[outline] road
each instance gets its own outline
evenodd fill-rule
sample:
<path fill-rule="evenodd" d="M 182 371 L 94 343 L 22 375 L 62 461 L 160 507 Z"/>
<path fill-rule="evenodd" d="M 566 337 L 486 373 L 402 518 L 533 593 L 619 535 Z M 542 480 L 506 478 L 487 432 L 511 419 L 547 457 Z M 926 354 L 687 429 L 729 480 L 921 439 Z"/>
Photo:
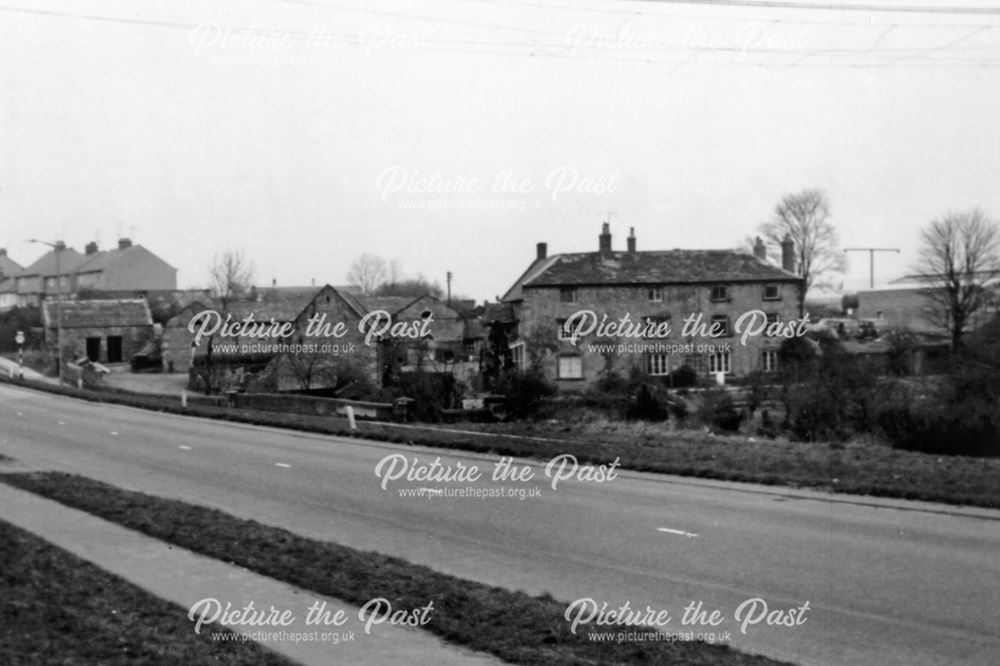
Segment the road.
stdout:
<path fill-rule="evenodd" d="M 210 421 L 79 401 L 0 385 L 0 451 L 32 467 L 75 472 L 123 487 L 204 504 L 316 538 L 401 557 L 460 577 L 533 593 L 547 592 L 564 602 L 582 598 L 670 611 L 673 619 L 665 631 L 680 631 L 681 610 L 693 600 L 722 612 L 733 647 L 803 664 L 988 664 L 1000 661 L 997 621 L 1000 598 L 1000 512 L 843 496 L 625 472 L 606 482 L 569 480 L 552 489 L 541 465 L 534 465 L 531 482 L 488 480 L 497 458 Z M 427 464 L 439 455 L 443 466 L 477 466 L 486 478 L 473 483 L 390 482 L 384 490 L 374 472 L 380 460 L 396 453 Z M 744 634 L 732 615 L 742 601 L 763 598 L 770 610 L 809 606 L 798 626 L 751 625 Z M 401 497 L 401 488 L 471 487 L 540 489 L 541 498 Z"/>

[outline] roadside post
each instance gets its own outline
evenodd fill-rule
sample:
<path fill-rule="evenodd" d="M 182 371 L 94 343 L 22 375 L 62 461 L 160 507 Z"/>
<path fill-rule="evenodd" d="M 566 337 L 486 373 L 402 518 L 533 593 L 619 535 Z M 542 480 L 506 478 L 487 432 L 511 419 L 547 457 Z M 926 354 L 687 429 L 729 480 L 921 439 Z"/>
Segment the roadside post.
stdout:
<path fill-rule="evenodd" d="M 346 412 L 348 420 L 350 430 L 357 430 L 354 411 L 352 405 L 346 405 Z"/>
<path fill-rule="evenodd" d="M 17 330 L 15 337 L 15 341 L 18 346 L 18 367 L 19 379 L 23 381 L 23 345 L 25 341 L 25 337 L 23 331 Z"/>

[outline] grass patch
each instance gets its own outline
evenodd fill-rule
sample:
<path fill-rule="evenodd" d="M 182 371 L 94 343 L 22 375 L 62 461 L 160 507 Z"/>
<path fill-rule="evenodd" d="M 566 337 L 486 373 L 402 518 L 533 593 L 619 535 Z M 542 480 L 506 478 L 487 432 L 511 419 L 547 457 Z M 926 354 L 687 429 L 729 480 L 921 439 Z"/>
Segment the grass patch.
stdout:
<path fill-rule="evenodd" d="M 670 424 L 608 421 L 594 418 L 585 410 L 557 421 L 492 424 L 462 424 L 453 427 L 467 432 L 415 428 L 358 420 L 358 430 L 350 431 L 345 418 L 233 409 L 207 402 L 219 398 L 203 398 L 183 409 L 178 398 L 98 391 L 31 382 L 14 382 L 0 375 L 0 381 L 91 401 L 121 404 L 152 410 L 318 433 L 432 447 L 547 460 L 565 453 L 573 453 L 582 463 L 607 464 L 619 456 L 624 469 L 724 480 L 819 489 L 834 492 L 1000 508 L 1000 459 L 934 455 L 902 450 L 870 442 L 843 444 L 808 443 L 737 436 L 714 436 L 698 431 L 676 429 Z"/>
<path fill-rule="evenodd" d="M 511 663 L 546 665 L 597 664 L 760 665 L 780 663 L 770 659 L 742 654 L 724 646 L 692 642 L 658 643 L 614 643 L 588 640 L 584 632 L 574 636 L 563 616 L 566 606 L 547 595 L 536 597 L 453 577 L 400 559 L 310 539 L 253 521 L 237 518 L 217 510 L 125 490 L 79 476 L 55 472 L 0 474 L 1 481 L 46 497 L 164 541 L 222 560 L 307 590 L 360 605 L 375 597 L 385 597 L 396 607 L 415 608 L 433 601 L 435 610 L 426 629 L 455 644 L 491 653 Z M 593 632 L 617 633 L 620 628 L 594 627 Z"/>
<path fill-rule="evenodd" d="M 208 633 L 194 634 L 184 610 L 145 591 L 13 525 L 0 521 L 0 613 L 4 626 L 0 634 L 0 663 L 47 666 L 53 664 L 102 664 L 114 666 L 157 664 L 209 664 L 238 666 L 243 664 L 290 665 L 289 661 L 254 643 L 213 641 Z"/>

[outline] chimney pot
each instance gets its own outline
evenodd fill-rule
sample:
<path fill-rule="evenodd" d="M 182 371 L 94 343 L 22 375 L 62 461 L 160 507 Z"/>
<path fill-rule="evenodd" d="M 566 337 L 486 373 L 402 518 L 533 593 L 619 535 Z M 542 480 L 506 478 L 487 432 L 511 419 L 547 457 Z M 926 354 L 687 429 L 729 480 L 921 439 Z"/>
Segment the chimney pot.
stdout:
<path fill-rule="evenodd" d="M 767 248 L 762 239 L 757 235 L 753 249 L 753 254 L 759 259 L 766 262 L 767 256 Z"/>
<path fill-rule="evenodd" d="M 123 250 L 131 247 L 132 243 L 129 238 L 120 238 L 118 242 L 118 248 Z"/>
<path fill-rule="evenodd" d="M 547 256 L 547 243 L 543 242 L 539 242 L 536 246 L 537 254 L 537 259 L 545 259 Z"/>
<path fill-rule="evenodd" d="M 630 227 L 629 235 L 627 238 L 627 249 L 629 253 L 636 253 L 636 240 L 634 231 L 634 227 Z"/>
<path fill-rule="evenodd" d="M 781 243 L 782 259 L 782 269 L 795 274 L 795 243 L 787 233 Z"/>
<path fill-rule="evenodd" d="M 610 231 L 610 225 L 607 221 L 602 224 L 602 232 L 599 237 L 599 250 L 601 254 L 610 254 L 612 251 L 612 237 Z"/>
<path fill-rule="evenodd" d="M 98 252 L 98 246 L 96 242 L 89 242 L 85 247 L 85 255 L 92 255 Z"/>

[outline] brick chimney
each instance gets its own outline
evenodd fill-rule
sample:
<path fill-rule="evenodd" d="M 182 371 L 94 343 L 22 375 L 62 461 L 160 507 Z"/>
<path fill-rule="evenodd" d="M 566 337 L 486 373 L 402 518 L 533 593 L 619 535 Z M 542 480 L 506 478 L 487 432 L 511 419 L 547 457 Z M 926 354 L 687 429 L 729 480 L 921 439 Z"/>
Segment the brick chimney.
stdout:
<path fill-rule="evenodd" d="M 762 239 L 757 235 L 753 249 L 754 256 L 763 261 L 767 261 L 767 248 Z"/>
<path fill-rule="evenodd" d="M 0 248 L 0 257 L 6 257 L 7 255 L 7 249 L 5 248 Z"/>
<path fill-rule="evenodd" d="M 795 273 L 795 244 L 787 232 L 781 243 L 782 259 L 782 268 L 786 271 L 793 273 Z"/>
<path fill-rule="evenodd" d="M 60 240 L 59 240 L 57 241 L 56 241 L 54 245 L 55 245 L 54 249 L 57 251 L 62 251 L 66 249 L 66 245 L 64 241 Z"/>
<path fill-rule="evenodd" d="M 547 258 L 547 243 L 543 242 L 539 242 L 536 246 L 537 253 L 536 258 L 539 260 Z"/>
<path fill-rule="evenodd" d="M 636 238 L 634 232 L 634 227 L 630 227 L 629 234 L 627 238 L 627 251 L 630 253 L 636 253 Z"/>
<path fill-rule="evenodd" d="M 599 250 L 602 255 L 609 255 L 612 251 L 612 237 L 610 231 L 610 225 L 608 222 L 604 222 L 602 226 L 602 232 L 599 237 Z"/>
<path fill-rule="evenodd" d="M 98 246 L 96 242 L 88 242 L 85 247 L 85 255 L 92 255 L 98 253 Z"/>
<path fill-rule="evenodd" d="M 120 238 L 118 242 L 118 249 L 123 250 L 129 248 L 133 244 L 129 238 Z"/>

